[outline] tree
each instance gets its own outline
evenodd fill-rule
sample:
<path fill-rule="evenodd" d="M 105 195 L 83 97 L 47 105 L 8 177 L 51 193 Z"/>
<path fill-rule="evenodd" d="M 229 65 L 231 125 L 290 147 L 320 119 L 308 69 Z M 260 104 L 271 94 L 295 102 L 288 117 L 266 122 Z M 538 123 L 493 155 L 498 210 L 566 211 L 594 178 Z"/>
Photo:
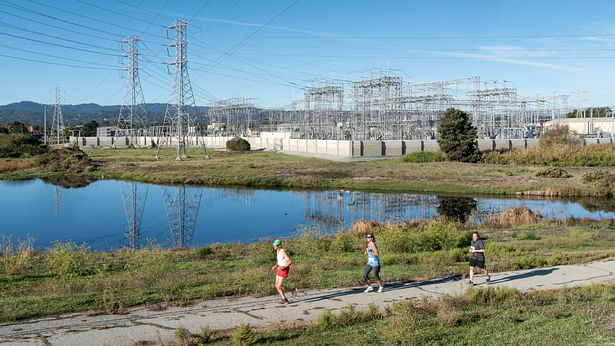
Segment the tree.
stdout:
<path fill-rule="evenodd" d="M 97 133 L 97 129 L 99 125 L 95 120 L 93 120 L 84 124 L 81 131 L 81 136 L 86 137 L 95 137 Z"/>
<path fill-rule="evenodd" d="M 438 128 L 440 136 L 437 140 L 441 150 L 445 153 L 448 159 L 453 161 L 470 162 L 477 162 L 480 158 L 480 153 L 478 149 L 477 138 L 477 129 L 471 125 L 468 114 L 460 110 L 453 108 L 448 108 L 442 116 Z"/>
<path fill-rule="evenodd" d="M 26 133 L 28 132 L 23 123 L 22 123 L 18 121 L 14 121 L 10 123 L 9 122 L 8 129 L 9 133 L 17 134 L 21 134 Z"/>
<path fill-rule="evenodd" d="M 442 196 L 437 196 L 439 203 L 437 210 L 440 215 L 450 219 L 458 222 L 465 223 L 467 218 L 477 206 L 477 203 L 475 199 L 468 197 Z"/>

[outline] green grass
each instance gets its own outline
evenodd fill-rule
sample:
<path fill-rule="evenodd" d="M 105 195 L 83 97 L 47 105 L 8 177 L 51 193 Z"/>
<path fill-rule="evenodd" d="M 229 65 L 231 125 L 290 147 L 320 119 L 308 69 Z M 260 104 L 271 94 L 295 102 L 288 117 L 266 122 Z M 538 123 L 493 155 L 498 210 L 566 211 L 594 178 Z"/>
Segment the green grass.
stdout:
<path fill-rule="evenodd" d="M 335 315 L 331 323 L 312 323 L 302 327 L 289 327 L 269 328 L 252 331 L 256 344 L 291 345 L 345 345 L 351 342 L 358 345 L 371 344 L 453 345 L 474 345 L 529 344 L 533 345 L 586 344 L 612 344 L 615 340 L 615 321 L 612 316 L 615 312 L 615 286 L 592 284 L 585 287 L 565 288 L 556 290 L 520 292 L 513 289 L 471 289 L 465 294 L 426 300 L 412 300 L 395 304 L 389 309 L 370 307 L 368 311 L 346 310 Z M 231 343 L 228 337 L 220 335 L 214 340 L 215 344 L 225 345 Z"/>
<path fill-rule="evenodd" d="M 92 179 L 115 179 L 160 184 L 187 184 L 209 186 L 233 186 L 284 189 L 342 189 L 372 191 L 409 192 L 422 192 L 468 194 L 555 196 L 611 196 L 614 190 L 583 181 L 582 177 L 587 168 L 569 168 L 572 178 L 556 179 L 534 176 L 538 168 L 530 166 L 510 166 L 448 162 L 406 162 L 402 159 L 361 162 L 338 162 L 266 152 L 233 153 L 218 151 L 210 152 L 211 160 L 206 160 L 201 149 L 188 149 L 189 158 L 180 162 L 175 161 L 176 154 L 173 149 L 161 149 L 160 160 L 155 160 L 155 149 L 85 149 L 97 168 L 90 172 L 75 173 L 67 172 L 50 172 L 36 166 L 14 169 L 0 173 L 0 179 L 27 179 L 37 177 L 51 177 L 62 175 L 86 177 Z M 437 153 L 408 155 L 410 161 L 433 160 L 422 156 L 442 155 Z M 610 168 L 605 170 L 615 172 Z"/>
<path fill-rule="evenodd" d="M 9 321 L 69 312 L 93 310 L 114 313 L 120 312 L 127 307 L 142 304 L 184 304 L 190 300 L 242 295 L 274 295 L 272 264 L 276 261 L 269 239 L 253 244 L 219 244 L 211 246 L 206 250 L 163 250 L 154 248 L 135 251 L 93 252 L 64 244 L 55 250 L 34 253 L 29 257 L 21 271 L 13 275 L 0 274 L 0 321 Z M 569 225 L 549 223 L 521 226 L 514 229 L 481 229 L 481 235 L 486 237 L 487 264 L 490 271 L 499 271 L 576 263 L 583 263 L 615 256 L 615 235 L 612 224 L 603 221 L 578 223 Z M 463 225 L 432 222 L 421 226 L 374 228 L 382 254 L 382 276 L 386 282 L 422 280 L 467 273 L 468 227 Z M 288 284 L 301 288 L 318 288 L 362 285 L 362 268 L 366 260 L 363 252 L 365 245 L 364 234 L 352 232 L 326 235 L 313 230 L 303 232 L 299 237 L 285 240 L 284 246 L 294 260 Z"/>

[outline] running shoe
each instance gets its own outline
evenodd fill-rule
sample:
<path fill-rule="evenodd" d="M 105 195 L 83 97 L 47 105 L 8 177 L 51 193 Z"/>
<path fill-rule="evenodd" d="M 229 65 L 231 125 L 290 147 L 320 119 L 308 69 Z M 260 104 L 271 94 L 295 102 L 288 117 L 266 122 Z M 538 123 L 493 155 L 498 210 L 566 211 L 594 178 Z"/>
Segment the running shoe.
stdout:
<path fill-rule="evenodd" d="M 468 283 L 468 285 L 473 286 L 475 285 L 473 281 L 471 280 L 469 280 Z"/>
<path fill-rule="evenodd" d="M 488 275 L 486 281 L 488 284 L 491 280 L 491 276 L 489 275 Z"/>
<path fill-rule="evenodd" d="M 368 293 L 374 290 L 372 286 L 368 286 L 364 291 L 364 293 Z"/>
<path fill-rule="evenodd" d="M 295 299 L 297 297 L 298 293 L 298 288 L 294 288 L 292 291 L 292 295 Z"/>
<path fill-rule="evenodd" d="M 289 304 L 289 301 L 286 299 L 282 299 L 280 302 L 280 304 L 284 304 L 285 305 Z"/>
<path fill-rule="evenodd" d="M 377 293 L 382 293 L 383 292 L 383 288 L 381 285 L 378 289 Z"/>

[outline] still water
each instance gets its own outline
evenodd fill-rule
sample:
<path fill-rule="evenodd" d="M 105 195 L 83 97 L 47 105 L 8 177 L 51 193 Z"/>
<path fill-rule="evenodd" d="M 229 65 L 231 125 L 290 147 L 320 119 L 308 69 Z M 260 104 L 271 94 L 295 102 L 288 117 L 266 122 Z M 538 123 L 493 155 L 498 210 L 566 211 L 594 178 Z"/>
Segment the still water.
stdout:
<path fill-rule="evenodd" d="M 248 242 L 260 239 L 293 236 L 300 225 L 314 225 L 327 232 L 334 232 L 340 227 L 347 228 L 357 220 L 398 221 L 417 218 L 430 218 L 443 213 L 463 218 L 472 213 L 473 217 L 479 217 L 511 207 L 526 206 L 547 216 L 568 217 L 615 218 L 615 208 L 612 201 L 602 200 L 543 200 L 456 197 L 421 194 L 398 194 L 338 191 L 292 191 L 256 190 L 178 186 L 164 186 L 108 180 L 98 181 L 81 188 L 66 188 L 39 180 L 23 181 L 0 181 L 0 235 L 17 237 L 33 236 L 36 247 L 47 247 L 53 241 L 66 241 L 85 242 L 96 250 L 109 250 L 127 246 L 141 247 L 153 241 L 165 247 L 175 246 L 196 247 L 214 243 Z"/>

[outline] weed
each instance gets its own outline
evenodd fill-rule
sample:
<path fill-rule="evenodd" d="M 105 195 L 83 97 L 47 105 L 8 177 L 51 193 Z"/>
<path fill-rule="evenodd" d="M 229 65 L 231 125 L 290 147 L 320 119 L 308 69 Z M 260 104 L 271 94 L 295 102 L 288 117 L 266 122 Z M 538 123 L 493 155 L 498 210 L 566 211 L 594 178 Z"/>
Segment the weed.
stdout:
<path fill-rule="evenodd" d="M 318 323 L 320 327 L 324 329 L 328 329 L 334 326 L 336 322 L 336 318 L 334 314 L 328 309 L 326 309 L 318 318 Z"/>
<path fill-rule="evenodd" d="M 33 254 L 33 238 L 28 237 L 24 240 L 19 239 L 13 240 L 12 237 L 1 235 L 0 238 L 0 259 L 4 273 L 9 276 L 23 273 L 29 265 Z"/>
<path fill-rule="evenodd" d="M 232 343 L 235 345 L 245 346 L 254 344 L 258 342 L 259 338 L 257 334 L 253 331 L 249 324 L 241 323 L 237 330 L 232 334 L 231 339 Z"/>
<path fill-rule="evenodd" d="M 177 328 L 176 328 L 174 332 L 174 338 L 182 345 L 186 343 L 187 339 L 190 334 L 188 330 L 185 328 L 181 326 Z"/>

